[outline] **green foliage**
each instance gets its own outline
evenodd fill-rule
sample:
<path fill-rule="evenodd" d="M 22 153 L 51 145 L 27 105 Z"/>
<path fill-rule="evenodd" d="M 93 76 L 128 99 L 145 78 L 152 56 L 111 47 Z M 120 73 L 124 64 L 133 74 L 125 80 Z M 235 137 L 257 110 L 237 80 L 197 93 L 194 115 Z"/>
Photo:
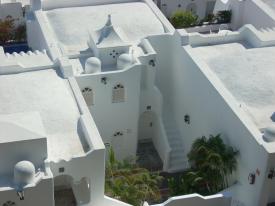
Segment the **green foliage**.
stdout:
<path fill-rule="evenodd" d="M 21 42 L 26 40 L 26 26 L 24 25 L 20 25 L 15 29 L 14 36 L 14 40 L 17 42 Z"/>
<path fill-rule="evenodd" d="M 10 16 L 8 16 L 3 20 L 0 19 L 0 45 L 4 45 L 8 43 L 9 42 L 15 42 L 26 41 L 26 26 L 24 25 L 20 25 L 17 27 L 15 26 L 15 22 L 19 19 L 15 19 Z"/>
<path fill-rule="evenodd" d="M 192 12 L 188 11 L 184 11 L 178 10 L 172 15 L 170 20 L 172 24 L 175 28 L 185 28 L 193 26 L 197 24 L 198 20 L 198 16 L 194 15 Z"/>
<path fill-rule="evenodd" d="M 231 21 L 232 15 L 232 11 L 230 10 L 221 10 L 223 11 L 219 11 L 216 17 L 218 22 L 219 23 L 230 23 Z"/>
<path fill-rule="evenodd" d="M 215 21 L 216 17 L 215 15 L 211 13 L 212 14 L 208 14 L 203 21 L 206 22 L 213 23 Z"/>
<path fill-rule="evenodd" d="M 177 179 L 173 178 L 169 180 L 169 187 L 174 195 L 178 195 L 194 193 L 198 193 L 204 195 L 209 195 L 217 193 L 229 186 L 228 178 L 237 168 L 237 163 L 236 156 L 238 155 L 238 151 L 234 150 L 231 146 L 227 146 L 223 141 L 219 135 L 215 136 L 210 135 L 209 140 L 205 137 L 200 138 L 195 141 L 192 146 L 190 153 L 189 152 L 188 157 L 191 167 L 192 168 Z M 177 182 L 180 185 L 176 185 Z"/>
<path fill-rule="evenodd" d="M 3 20 L 0 19 L 0 45 L 2 45 L 6 43 L 13 38 L 13 31 L 15 26 L 14 23 L 15 20 L 10 16 L 8 16 Z"/>
<path fill-rule="evenodd" d="M 151 174 L 147 169 L 138 167 L 134 162 L 134 160 L 132 159 L 125 160 L 121 162 L 116 159 L 115 154 L 112 147 L 109 152 L 109 158 L 107 162 L 106 171 L 105 190 L 107 195 L 136 206 L 140 206 L 144 201 L 156 201 L 160 199 L 159 185 L 163 178 L 157 173 Z"/>

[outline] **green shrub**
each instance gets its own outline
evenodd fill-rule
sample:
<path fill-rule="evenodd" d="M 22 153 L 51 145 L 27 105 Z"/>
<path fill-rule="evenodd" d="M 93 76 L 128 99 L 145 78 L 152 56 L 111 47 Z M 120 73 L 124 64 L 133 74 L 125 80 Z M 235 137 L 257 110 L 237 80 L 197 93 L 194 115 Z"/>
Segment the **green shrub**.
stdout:
<path fill-rule="evenodd" d="M 10 16 L 7 16 L 6 18 L 2 20 L 0 18 L 0 45 L 4 45 L 11 42 L 17 42 L 26 41 L 26 28 L 25 24 L 21 25 L 20 25 L 16 27 L 16 21 L 18 21 L 18 19 L 15 19 Z"/>
<path fill-rule="evenodd" d="M 175 28 L 185 28 L 189 27 L 194 26 L 197 24 L 198 20 L 198 16 L 194 15 L 192 12 L 188 11 L 184 11 L 178 10 L 180 11 L 177 11 L 172 15 L 170 20 L 172 24 Z"/>
<path fill-rule="evenodd" d="M 169 181 L 169 186 L 170 190 L 173 195 L 181 195 L 193 193 L 198 193 L 202 195 L 210 195 L 215 194 L 225 189 L 229 186 L 228 179 L 232 173 L 236 170 L 237 166 L 237 162 L 236 157 L 238 155 L 238 151 L 237 151 L 230 146 L 225 145 L 220 135 L 214 136 L 210 135 L 208 139 L 204 137 L 197 139 L 193 144 L 191 150 L 188 155 L 189 162 L 191 166 L 191 169 L 183 174 L 180 178 L 176 180 L 172 178 Z M 175 184 L 178 182 L 180 184 Z"/>
<path fill-rule="evenodd" d="M 215 15 L 211 13 L 207 15 L 204 20 L 206 22 L 213 23 L 214 22 L 216 17 L 215 16 Z"/>
<path fill-rule="evenodd" d="M 220 23 L 230 23 L 231 21 L 232 15 L 232 11 L 230 10 L 223 10 L 218 12 L 216 17 L 219 24 Z"/>
<path fill-rule="evenodd" d="M 26 35 L 26 26 L 24 25 L 20 25 L 15 29 L 14 34 L 14 39 L 17 43 L 18 42 L 26 41 L 27 36 Z"/>
<path fill-rule="evenodd" d="M 10 16 L 8 16 L 3 20 L 0 19 L 0 45 L 3 45 L 9 41 L 12 40 L 13 36 L 13 32 L 15 27 L 14 22 L 15 20 Z"/>
<path fill-rule="evenodd" d="M 107 195 L 120 200 L 128 203 L 134 206 L 140 206 L 145 201 L 158 201 L 161 197 L 159 186 L 163 178 L 157 173 L 152 173 L 144 168 L 140 168 L 132 159 L 121 161 L 117 161 L 113 149 L 111 148 L 109 152 L 109 158 L 107 162 L 106 168 L 105 189 L 106 195 Z"/>

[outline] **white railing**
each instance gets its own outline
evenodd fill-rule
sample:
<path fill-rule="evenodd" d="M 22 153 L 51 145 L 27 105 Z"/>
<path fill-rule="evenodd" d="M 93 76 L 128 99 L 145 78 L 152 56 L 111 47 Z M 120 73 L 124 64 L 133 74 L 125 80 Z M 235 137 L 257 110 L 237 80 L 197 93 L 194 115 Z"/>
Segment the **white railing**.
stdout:
<path fill-rule="evenodd" d="M 228 28 L 230 28 L 230 25 L 229 24 L 209 24 L 207 25 L 196 26 L 187 28 L 184 29 L 189 33 L 197 32 L 202 33 L 211 33 L 215 31 L 219 31 L 219 30 L 221 26 L 222 25 L 227 25 Z"/>

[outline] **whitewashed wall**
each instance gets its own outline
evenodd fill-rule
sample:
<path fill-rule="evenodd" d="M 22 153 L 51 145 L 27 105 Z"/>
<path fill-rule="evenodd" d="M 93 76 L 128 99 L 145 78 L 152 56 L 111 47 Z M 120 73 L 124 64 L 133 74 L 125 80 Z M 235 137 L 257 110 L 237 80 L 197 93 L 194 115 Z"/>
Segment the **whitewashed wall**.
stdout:
<path fill-rule="evenodd" d="M 181 206 L 185 205 L 192 206 L 197 206 L 201 205 L 206 206 L 230 206 L 231 204 L 231 198 L 229 197 L 224 196 L 221 194 L 219 194 L 211 196 L 204 197 L 200 195 L 196 194 L 193 194 L 189 195 L 181 196 L 169 198 L 168 200 L 161 204 L 155 205 L 153 206 Z"/>
<path fill-rule="evenodd" d="M 4 20 L 7 16 L 11 16 L 14 20 L 15 18 L 15 22 L 14 22 L 16 26 L 25 23 L 24 19 L 23 14 L 22 4 L 20 3 L 0 3 L 0 20 Z"/>
<path fill-rule="evenodd" d="M 2 192 L 0 188 L 0 205 L 4 205 L 7 201 L 11 201 L 15 203 L 16 205 L 25 206 L 32 206 L 36 205 L 45 206 L 54 206 L 54 196 L 53 183 L 53 179 L 51 178 L 46 178 L 42 180 L 34 187 L 29 187 L 24 190 L 25 196 L 25 200 L 19 200 L 19 198 L 15 190 L 13 189 L 3 191 Z"/>
<path fill-rule="evenodd" d="M 252 0 L 250 1 L 245 1 L 244 9 L 243 14 L 243 24 L 250 24 L 254 25 L 257 29 L 273 27 L 275 27 L 275 16 L 273 12 L 273 11 L 270 10 L 267 5 L 266 5 L 260 0 Z"/>
<path fill-rule="evenodd" d="M 94 92 L 94 105 L 90 106 L 89 108 L 97 126 L 104 143 L 111 143 L 119 159 L 123 159 L 127 157 L 136 155 L 137 143 L 137 137 L 139 114 L 140 83 L 141 73 L 140 66 L 136 66 L 126 71 L 111 72 L 94 75 L 84 75 L 76 78 L 80 88 L 82 89 L 86 87 L 92 88 Z M 116 84 L 120 84 L 124 85 L 126 93 L 126 101 L 119 103 L 112 103 L 112 89 Z M 101 77 L 106 77 L 108 81 L 106 85 L 101 82 Z M 123 132 L 122 136 L 113 137 L 116 132 Z"/>
<path fill-rule="evenodd" d="M 224 3 L 224 1 L 220 0 L 218 0 L 216 4 L 215 11 L 216 13 L 217 11 L 226 9 L 227 10 L 232 10 L 232 14 L 231 27 L 235 30 L 246 24 L 251 24 L 257 28 L 257 29 L 275 27 L 275 16 L 272 10 L 265 4 L 260 0 L 238 1 L 240 0 L 229 0 Z"/>
<path fill-rule="evenodd" d="M 0 0 L 0 4 L 6 4 L 10 3 L 8 4 L 15 3 L 21 3 L 22 5 L 23 6 L 30 5 L 30 0 Z"/>
<path fill-rule="evenodd" d="M 46 138 L 40 138 L 42 139 L 37 139 L 21 141 L 17 141 L 6 143 L 4 143 L 0 144 L 0 156 L 3 158 L 0 158 L 0 175 L 4 176 L 6 175 L 13 174 L 13 171 L 14 167 L 18 162 L 26 160 L 31 161 L 37 169 L 43 167 L 44 163 L 44 161 L 47 157 L 47 145 Z"/>
<path fill-rule="evenodd" d="M 164 101 L 168 101 L 170 104 L 169 110 L 173 113 L 184 139 L 185 151 L 187 154 L 193 142 L 198 137 L 221 133 L 225 139 L 226 142 L 240 151 L 239 164 L 237 174 L 237 180 L 241 185 L 232 190 L 234 199 L 240 200 L 244 206 L 254 206 L 263 205 L 262 198 L 263 194 L 262 189 L 265 183 L 265 174 L 267 169 L 268 153 L 259 143 L 254 137 L 261 139 L 261 133 L 255 128 L 254 132 L 247 129 L 247 123 L 243 123 L 239 115 L 243 114 L 238 108 L 237 103 L 228 103 L 228 101 L 233 101 L 233 97 L 229 93 L 222 89 L 221 83 L 213 84 L 213 75 L 207 65 L 201 62 L 197 59 L 192 59 L 189 49 L 187 51 L 180 46 L 180 38 L 176 38 L 172 41 L 172 37 L 167 36 L 161 45 L 160 38 L 156 37 L 149 40 L 160 55 L 158 66 L 157 82 L 164 97 Z M 248 183 L 248 174 L 257 170 L 258 168 L 261 172 L 260 176 L 257 176 L 255 186 Z M 184 115 L 189 114 L 192 120 L 190 125 L 184 124 Z M 218 79 L 214 78 L 215 83 Z M 219 89 L 215 86 L 219 85 Z"/>

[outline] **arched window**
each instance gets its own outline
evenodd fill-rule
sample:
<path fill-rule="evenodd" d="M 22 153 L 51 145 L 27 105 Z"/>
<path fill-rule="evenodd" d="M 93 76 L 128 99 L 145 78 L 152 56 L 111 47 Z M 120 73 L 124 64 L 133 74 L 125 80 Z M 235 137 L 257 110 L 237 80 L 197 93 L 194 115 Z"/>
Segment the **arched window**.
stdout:
<path fill-rule="evenodd" d="M 93 90 L 91 88 L 87 87 L 83 89 L 82 90 L 82 94 L 85 100 L 87 105 L 90 106 L 94 105 L 94 97 Z"/>
<path fill-rule="evenodd" d="M 113 87 L 112 98 L 112 102 L 115 103 L 125 102 L 125 89 L 123 85 L 121 84 L 117 84 L 117 85 Z"/>

